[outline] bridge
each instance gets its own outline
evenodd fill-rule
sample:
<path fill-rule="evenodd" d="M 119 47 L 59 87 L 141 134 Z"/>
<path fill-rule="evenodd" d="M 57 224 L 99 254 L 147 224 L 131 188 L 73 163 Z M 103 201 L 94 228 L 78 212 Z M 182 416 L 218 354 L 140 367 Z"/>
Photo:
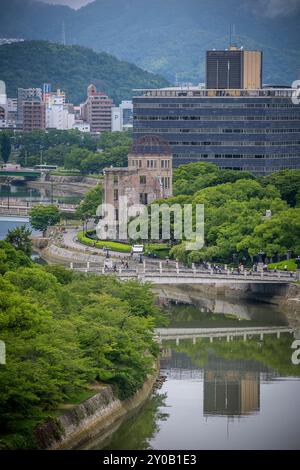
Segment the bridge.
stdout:
<path fill-rule="evenodd" d="M 296 274 L 292 272 L 276 271 L 278 272 L 252 272 L 245 269 L 244 272 L 233 271 L 229 269 L 225 269 L 220 272 L 216 272 L 212 269 L 187 268 L 179 266 L 179 263 L 165 265 L 164 269 L 162 262 L 154 264 L 149 262 L 144 260 L 142 264 L 134 264 L 130 263 L 126 270 L 120 263 L 115 263 L 114 267 L 105 267 L 106 260 L 100 262 L 100 255 L 98 263 L 94 261 L 89 261 L 85 263 L 79 263 L 71 261 L 69 265 L 70 269 L 88 273 L 103 274 L 105 275 L 114 274 L 122 280 L 136 279 L 142 282 L 149 282 L 156 285 L 171 284 L 218 284 L 222 285 L 227 284 L 287 284 L 296 280 Z M 114 263 L 110 260 L 110 266 Z"/>
<path fill-rule="evenodd" d="M 0 201 L 0 216 L 16 217 L 14 216 L 21 217 L 28 217 L 30 209 L 35 206 L 40 205 L 50 205 L 52 202 L 42 202 L 23 204 L 20 203 L 16 204 L 9 204 L 5 201 Z M 57 207 L 61 212 L 70 213 L 75 213 L 77 205 L 71 204 L 58 204 Z"/>
<path fill-rule="evenodd" d="M 38 170 L 29 168 L 23 169 L 0 169 L 0 177 L 9 178 L 16 178 L 33 179 L 40 178 L 42 174 L 42 172 Z"/>
<path fill-rule="evenodd" d="M 161 343 L 164 341 L 175 340 L 178 346 L 180 340 L 191 339 L 195 345 L 197 338 L 209 338 L 210 342 L 217 338 L 226 338 L 227 342 L 231 341 L 236 337 L 242 337 L 244 341 L 258 335 L 261 341 L 264 339 L 264 335 L 275 335 L 279 339 L 281 334 L 284 333 L 294 334 L 295 330 L 293 328 L 282 326 L 272 327 L 250 327 L 210 328 L 159 328 L 155 330 L 157 342 Z"/>

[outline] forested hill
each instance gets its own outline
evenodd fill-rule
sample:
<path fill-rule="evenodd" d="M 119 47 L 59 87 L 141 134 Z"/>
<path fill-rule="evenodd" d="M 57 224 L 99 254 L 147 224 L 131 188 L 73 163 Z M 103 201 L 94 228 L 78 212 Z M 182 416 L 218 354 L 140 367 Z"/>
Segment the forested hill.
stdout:
<path fill-rule="evenodd" d="M 65 46 L 44 41 L 26 41 L 0 46 L 0 79 L 6 82 L 8 96 L 16 96 L 18 87 L 39 87 L 45 82 L 51 82 L 54 89 L 60 88 L 66 92 L 69 101 L 77 104 L 85 100 L 87 87 L 92 81 L 99 90 L 107 92 L 114 100 L 116 105 L 123 99 L 131 99 L 133 88 L 154 87 L 160 87 L 168 85 L 168 81 L 160 76 L 149 73 L 134 65 L 127 62 L 121 61 L 106 53 L 97 53 L 92 50 L 78 46 Z"/>
<path fill-rule="evenodd" d="M 112 54 L 119 58 L 136 64 L 144 69 L 161 74 L 174 83 L 176 77 L 179 83 L 191 81 L 197 83 L 204 81 L 204 64 L 205 50 L 209 48 L 224 48 L 229 46 L 229 30 L 232 25 L 232 42 L 239 46 L 264 50 L 263 83 L 288 84 L 299 77 L 299 36 L 300 6 L 299 0 L 103 0 L 97 0 L 76 11 L 66 7 L 42 3 L 32 0 L 0 0 L 0 37 L 18 37 L 26 39 L 44 39 L 59 43 L 62 39 L 62 30 L 64 26 L 67 44 L 76 44 Z"/>

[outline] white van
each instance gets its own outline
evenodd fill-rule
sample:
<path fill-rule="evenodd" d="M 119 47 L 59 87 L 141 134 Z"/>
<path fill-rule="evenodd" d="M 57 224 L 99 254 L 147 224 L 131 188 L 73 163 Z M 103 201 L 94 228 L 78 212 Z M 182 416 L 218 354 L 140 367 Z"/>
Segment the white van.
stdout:
<path fill-rule="evenodd" d="M 135 254 L 142 254 L 144 251 L 144 245 L 133 245 L 132 248 L 132 253 Z"/>

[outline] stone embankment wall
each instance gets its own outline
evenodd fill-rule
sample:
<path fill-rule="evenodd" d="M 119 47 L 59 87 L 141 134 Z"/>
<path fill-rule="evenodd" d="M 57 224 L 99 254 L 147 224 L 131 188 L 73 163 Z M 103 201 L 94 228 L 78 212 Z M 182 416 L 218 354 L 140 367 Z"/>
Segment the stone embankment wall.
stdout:
<path fill-rule="evenodd" d="M 143 404 L 150 395 L 158 375 L 158 366 L 154 373 L 146 380 L 144 384 L 131 398 L 122 401 L 116 398 L 110 386 L 105 386 L 97 394 L 68 411 L 64 414 L 57 418 L 49 419 L 35 430 L 36 439 L 40 448 L 49 450 L 58 449 L 76 449 L 84 445 L 90 440 L 96 437 L 98 442 L 105 439 L 113 427 L 116 428 L 117 423 L 122 421 L 129 413 Z"/>

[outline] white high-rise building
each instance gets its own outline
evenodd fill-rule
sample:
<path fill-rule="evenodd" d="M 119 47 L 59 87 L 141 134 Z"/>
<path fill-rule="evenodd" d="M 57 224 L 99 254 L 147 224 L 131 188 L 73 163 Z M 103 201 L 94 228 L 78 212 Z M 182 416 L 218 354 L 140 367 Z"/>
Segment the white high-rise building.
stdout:
<path fill-rule="evenodd" d="M 69 112 L 69 108 L 65 101 L 65 93 L 59 90 L 55 93 L 48 94 L 46 100 L 46 128 L 52 128 L 60 130 L 65 130 L 72 129 L 75 121 L 75 115 Z"/>
<path fill-rule="evenodd" d="M 6 87 L 5 82 L 0 80 L 0 128 L 2 128 L 7 127 L 7 102 Z"/>
<path fill-rule="evenodd" d="M 125 131 L 131 129 L 133 125 L 133 105 L 132 101 L 122 101 L 119 107 L 112 107 L 112 131 Z"/>

